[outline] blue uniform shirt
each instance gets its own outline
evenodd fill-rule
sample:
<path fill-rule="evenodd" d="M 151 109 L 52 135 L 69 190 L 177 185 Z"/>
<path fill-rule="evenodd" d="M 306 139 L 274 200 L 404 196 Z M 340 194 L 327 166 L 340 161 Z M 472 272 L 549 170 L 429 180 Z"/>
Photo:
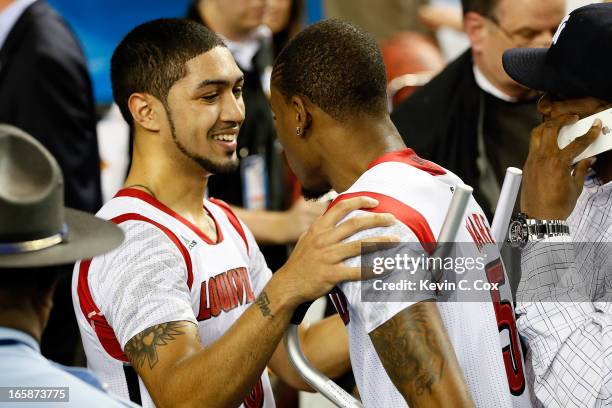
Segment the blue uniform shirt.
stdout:
<path fill-rule="evenodd" d="M 33 407 L 58 408 L 78 407 L 97 408 L 114 408 L 137 407 L 130 402 L 122 400 L 101 390 L 97 381 L 86 369 L 67 368 L 73 373 L 68 372 L 60 366 L 48 360 L 41 355 L 39 346 L 35 339 L 24 332 L 0 326 L 0 387 L 10 387 L 16 390 L 25 387 L 68 387 L 68 402 L 0 402 L 0 407 L 16 407 L 22 408 Z M 5 398 L 7 393 L 3 392 Z"/>

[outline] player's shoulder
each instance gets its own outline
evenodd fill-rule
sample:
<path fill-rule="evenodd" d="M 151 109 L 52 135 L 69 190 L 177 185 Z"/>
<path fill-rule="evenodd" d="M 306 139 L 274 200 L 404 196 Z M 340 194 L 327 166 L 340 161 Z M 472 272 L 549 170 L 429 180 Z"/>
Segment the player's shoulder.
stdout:
<path fill-rule="evenodd" d="M 447 195 L 458 184 L 462 183 L 461 179 L 450 171 L 435 163 L 420 157 L 411 149 L 407 148 L 403 150 L 387 153 L 370 163 L 367 169 L 347 191 L 349 193 L 367 191 L 394 197 L 405 203 L 417 203 L 429 200 L 432 195 L 441 194 Z"/>
<path fill-rule="evenodd" d="M 138 190 L 130 189 L 121 191 L 101 208 L 96 215 L 101 218 L 108 220 L 118 225 L 124 232 L 124 241 L 116 248 L 104 254 L 93 258 L 92 267 L 97 265 L 106 267 L 115 266 L 117 261 L 128 262 L 134 262 L 139 259 L 144 262 L 155 259 L 159 261 L 159 254 L 168 257 L 185 257 L 184 240 L 177 226 L 180 224 L 173 218 L 156 207 L 145 193 Z"/>
<path fill-rule="evenodd" d="M 392 225 L 384 227 L 377 227 L 364 230 L 358 232 L 345 239 L 345 242 L 350 242 L 363 239 L 385 236 L 396 236 L 400 238 L 402 242 L 418 242 L 418 238 L 410 227 L 410 226 L 398 219 L 399 222 L 393 223 Z M 350 213 L 339 222 L 341 223 L 353 218 L 363 216 L 373 213 L 363 210 L 355 210 Z"/>
<path fill-rule="evenodd" d="M 342 201 L 357 196 L 366 196 L 376 199 L 380 205 L 372 211 L 392 213 L 398 217 L 401 213 L 405 216 L 410 215 L 421 217 L 423 208 L 430 209 L 447 201 L 454 191 L 454 186 L 461 182 L 457 177 L 441 168 L 429 172 L 420 168 L 401 162 L 388 161 L 371 167 L 358 178 L 355 183 L 333 201 L 331 206 L 335 206 Z"/>
<path fill-rule="evenodd" d="M 113 222 L 123 229 L 127 235 L 131 229 L 142 230 L 157 230 L 162 232 L 166 235 L 177 235 L 177 231 L 181 231 L 183 223 L 179 215 L 152 196 L 143 191 L 131 188 L 121 190 L 99 210 L 96 216 Z M 132 226 L 138 225 L 137 229 Z"/>
<path fill-rule="evenodd" d="M 133 189 L 122 189 L 112 198 L 104 204 L 96 214 L 99 217 L 108 220 L 112 220 L 120 216 L 127 214 L 139 214 L 143 216 L 149 216 L 154 213 L 154 207 L 149 204 L 144 200 L 146 193 Z"/>
<path fill-rule="evenodd" d="M 461 183 L 460 179 L 451 172 L 430 162 L 422 160 L 412 153 L 405 153 L 396 159 L 387 155 L 386 160 L 373 165 L 348 189 L 334 200 L 333 206 L 344 200 L 357 196 L 366 196 L 376 199 L 379 203 L 378 207 L 367 211 L 391 213 L 414 233 L 420 242 L 435 243 L 435 232 L 439 229 L 441 222 L 445 215 L 456 186 Z M 351 217 L 359 213 L 354 212 Z"/>

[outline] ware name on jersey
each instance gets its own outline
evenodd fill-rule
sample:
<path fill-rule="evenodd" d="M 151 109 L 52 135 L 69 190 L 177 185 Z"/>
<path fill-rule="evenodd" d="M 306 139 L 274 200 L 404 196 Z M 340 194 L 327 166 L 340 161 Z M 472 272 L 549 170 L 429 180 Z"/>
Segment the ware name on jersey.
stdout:
<path fill-rule="evenodd" d="M 194 225 L 148 194 L 134 188 L 122 190 L 98 212 L 98 216 L 116 222 L 127 235 L 122 245 L 110 253 L 77 263 L 73 275 L 73 301 L 89 367 L 114 393 L 149 407 L 155 406 L 144 384 L 136 374 L 124 353 L 125 344 L 135 335 L 150 327 L 168 322 L 187 321 L 197 324 L 200 337 L 204 346 L 211 344 L 224 334 L 254 301 L 271 276 L 251 233 L 236 217 L 225 203 L 215 200 L 206 200 L 203 207 L 214 220 L 218 239 L 213 241 Z M 260 379 L 243 403 L 244 408 L 270 408 L 275 406 L 267 373 L 263 372 Z M 173 336 L 170 332 L 152 334 L 158 336 Z M 201 378 L 202 386 L 206 385 L 206 378 Z"/>
<path fill-rule="evenodd" d="M 489 224 L 475 200 L 471 199 L 460 231 L 456 240 L 461 243 L 458 256 L 487 259 L 484 269 L 475 271 L 484 282 L 497 283 L 499 291 L 490 291 L 490 301 L 470 302 L 438 302 L 438 307 L 471 393 L 478 407 L 493 407 L 522 408 L 531 406 L 523 369 L 524 365 L 512 306 L 510 289 L 497 246 L 491 234 Z M 431 250 L 440 231 L 456 185 L 462 182 L 458 177 L 435 164 L 419 158 L 411 149 L 387 154 L 371 164 L 366 172 L 344 193 L 339 196 L 332 204 L 354 196 L 369 196 L 378 200 L 381 205 L 368 211 L 392 213 L 400 221 L 387 232 L 400 235 L 405 242 L 420 242 L 424 250 Z M 362 302 L 359 282 L 346 282 L 341 284 L 330 297 L 349 329 L 351 363 L 362 399 L 366 407 L 405 407 L 404 399 L 393 385 L 380 361 L 368 334 L 412 303 L 401 302 Z M 368 235 L 381 234 L 380 229 L 354 235 L 351 239 L 361 239 Z M 360 258 L 354 258 L 347 262 L 352 266 L 360 266 Z M 362 211 L 356 211 L 348 217 L 358 215 Z"/>

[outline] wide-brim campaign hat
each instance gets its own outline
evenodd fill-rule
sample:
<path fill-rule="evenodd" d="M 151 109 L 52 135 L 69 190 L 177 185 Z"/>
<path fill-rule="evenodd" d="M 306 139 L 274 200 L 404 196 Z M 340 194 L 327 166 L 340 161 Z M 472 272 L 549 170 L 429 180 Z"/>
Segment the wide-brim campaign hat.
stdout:
<path fill-rule="evenodd" d="M 554 36 L 550 48 L 516 48 L 506 51 L 503 56 L 504 69 L 513 80 L 531 89 L 553 93 L 565 98 L 595 97 L 612 102 L 612 82 L 610 74 L 612 67 L 612 3 L 602 3 L 589 5 L 575 9 L 563 19 Z"/>
<path fill-rule="evenodd" d="M 64 207 L 64 189 L 62 171 L 54 158 L 41 143 L 18 128 L 0 124 L 0 268 L 19 268 L 53 266 L 73 263 L 78 260 L 85 259 L 110 251 L 122 242 L 123 236 L 121 229 L 114 224 L 84 212 Z"/>

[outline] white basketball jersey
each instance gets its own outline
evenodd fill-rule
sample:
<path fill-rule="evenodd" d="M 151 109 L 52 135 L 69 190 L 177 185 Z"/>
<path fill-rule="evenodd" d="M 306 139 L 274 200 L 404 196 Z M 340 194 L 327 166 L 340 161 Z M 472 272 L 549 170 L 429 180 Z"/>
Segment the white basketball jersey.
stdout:
<path fill-rule="evenodd" d="M 119 225 L 127 236 L 121 246 L 111 252 L 76 264 L 73 275 L 72 288 L 74 306 L 89 367 L 116 394 L 140 403 L 145 407 L 155 406 L 144 384 L 130 365 L 124 351 L 125 344 L 135 335 L 152 326 L 175 321 L 190 321 L 197 324 L 200 337 L 204 346 L 210 345 L 226 332 L 254 301 L 272 275 L 250 231 L 238 220 L 225 203 L 215 200 L 205 200 L 204 208 L 214 220 L 218 236 L 215 243 L 197 227 L 148 194 L 136 189 L 123 189 L 96 214 Z M 242 406 L 246 408 L 271 408 L 275 406 L 268 375 L 265 371 Z M 207 379 L 203 377 L 200 384 L 205 388 Z"/>
<path fill-rule="evenodd" d="M 484 408 L 496 407 L 517 408 L 530 407 L 529 393 L 523 372 L 524 363 L 515 322 L 509 285 L 497 246 L 491 235 L 488 222 L 477 202 L 473 198 L 469 204 L 465 219 L 456 241 L 461 243 L 459 256 L 476 258 L 480 256 L 487 260 L 485 268 L 476 271 L 476 277 L 486 282 L 498 282 L 500 291 L 490 295 L 488 290 L 483 293 L 483 301 L 457 302 L 438 302 L 439 310 L 476 406 Z M 334 203 L 355 196 L 371 196 L 381 203 L 377 208 L 369 211 L 393 213 L 400 222 L 387 229 L 374 229 L 357 234 L 350 239 L 360 239 L 368 236 L 393 234 L 401 236 L 403 242 L 420 242 L 424 248 L 438 236 L 452 197 L 455 185 L 462 183 L 459 178 L 433 163 L 421 159 L 410 149 L 385 155 L 371 164 L 368 170 L 344 193 L 339 196 Z M 389 379 L 368 334 L 413 303 L 403 302 L 363 302 L 361 296 L 361 282 L 346 282 L 338 286 L 340 290 L 332 294 L 331 298 L 349 329 L 351 363 L 364 407 L 406 407 L 406 402 Z M 353 258 L 347 262 L 352 266 L 360 266 L 361 259 Z M 351 216 L 364 212 L 356 211 Z"/>

